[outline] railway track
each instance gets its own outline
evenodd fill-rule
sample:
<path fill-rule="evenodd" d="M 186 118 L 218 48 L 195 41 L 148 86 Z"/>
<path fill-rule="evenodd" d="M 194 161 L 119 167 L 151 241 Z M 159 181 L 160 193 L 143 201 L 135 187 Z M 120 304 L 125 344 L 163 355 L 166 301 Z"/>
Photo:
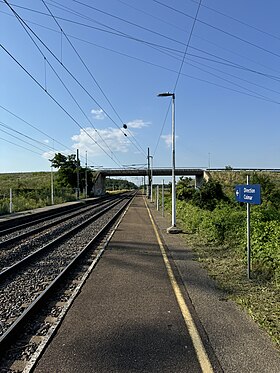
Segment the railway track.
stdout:
<path fill-rule="evenodd" d="M 1 272 L 3 272 L 17 263 L 22 261 L 26 257 L 35 252 L 40 248 L 45 245 L 45 243 L 58 237 L 68 230 L 70 231 L 73 227 L 78 226 L 84 221 L 86 221 L 107 206 L 110 207 L 114 200 L 115 199 L 103 200 L 93 205 L 80 208 L 76 211 L 59 213 L 50 217 L 36 220 L 30 223 L 23 224 L 23 226 L 19 226 L 17 231 L 15 226 L 12 229 L 8 229 L 9 233 L 5 230 L 0 232 L 1 237 L 0 238 L 0 278 L 1 276 Z"/>
<path fill-rule="evenodd" d="M 98 243 L 130 201 L 133 196 L 124 195 L 104 203 L 95 210 L 90 209 L 84 212 L 83 217 L 74 216 L 66 223 L 58 219 L 57 224 L 63 224 L 64 228 L 62 232 L 60 226 L 58 234 L 45 232 L 51 227 L 43 228 L 44 243 L 37 244 L 35 249 L 24 253 L 22 258 L 16 260 L 9 266 L 4 268 L 0 273 L 0 296 L 1 300 L 0 307 L 0 351 L 4 351 L 17 340 L 27 322 L 36 316 L 39 310 L 46 307 L 49 298 L 77 265 L 92 249 L 94 253 L 91 258 L 99 255 L 96 249 Z M 17 246 L 17 251 L 24 247 L 23 240 L 17 235 L 20 242 Z M 31 230 L 27 245 L 36 240 Z M 53 225 L 52 232 L 57 232 Z"/>

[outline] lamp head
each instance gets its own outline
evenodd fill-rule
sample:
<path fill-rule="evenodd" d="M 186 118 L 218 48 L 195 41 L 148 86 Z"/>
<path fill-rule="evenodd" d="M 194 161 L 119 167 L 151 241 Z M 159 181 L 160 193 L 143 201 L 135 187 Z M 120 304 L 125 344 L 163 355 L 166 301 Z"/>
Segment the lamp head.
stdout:
<path fill-rule="evenodd" d="M 160 93 L 156 95 L 159 97 L 165 97 L 172 96 L 172 98 L 175 98 L 175 93 L 165 92 L 164 93 Z"/>

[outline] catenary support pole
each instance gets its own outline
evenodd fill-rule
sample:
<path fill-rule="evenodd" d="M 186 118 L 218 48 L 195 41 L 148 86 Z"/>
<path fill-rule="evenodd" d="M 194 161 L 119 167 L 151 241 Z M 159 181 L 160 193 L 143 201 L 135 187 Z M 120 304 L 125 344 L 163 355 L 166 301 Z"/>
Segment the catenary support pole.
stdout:
<path fill-rule="evenodd" d="M 164 178 L 162 181 L 162 216 L 164 216 Z"/>
<path fill-rule="evenodd" d="M 156 207 L 158 212 L 159 210 L 159 185 L 157 185 L 156 188 Z"/>
<path fill-rule="evenodd" d="M 80 193 L 79 192 L 79 183 L 80 185 L 79 180 L 79 149 L 77 149 L 77 161 L 76 165 L 77 169 L 77 186 L 76 199 L 79 200 Z"/>
<path fill-rule="evenodd" d="M 9 210 L 11 214 L 13 212 L 13 208 L 12 195 L 12 188 L 10 188 L 10 199 Z"/>

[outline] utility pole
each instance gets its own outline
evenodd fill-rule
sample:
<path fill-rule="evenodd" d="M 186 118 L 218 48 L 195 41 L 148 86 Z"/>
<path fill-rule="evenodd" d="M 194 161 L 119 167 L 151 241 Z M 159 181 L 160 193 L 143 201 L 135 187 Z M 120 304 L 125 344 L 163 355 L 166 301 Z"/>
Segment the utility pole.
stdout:
<path fill-rule="evenodd" d="M 150 161 L 149 146 L 148 149 L 148 154 L 147 158 L 148 164 L 148 182 L 147 193 L 147 197 L 150 198 L 151 186 L 151 182 L 150 167 Z"/>
<path fill-rule="evenodd" d="M 54 205 L 54 187 L 53 172 L 53 168 L 51 164 L 51 205 Z"/>
<path fill-rule="evenodd" d="M 80 185 L 79 178 L 79 151 L 77 148 L 77 182 L 76 197 L 78 201 L 79 199 L 79 183 Z"/>
<path fill-rule="evenodd" d="M 87 150 L 86 153 L 86 163 L 85 167 L 86 165 L 85 170 L 85 198 L 89 197 L 88 196 L 88 190 L 87 175 Z"/>

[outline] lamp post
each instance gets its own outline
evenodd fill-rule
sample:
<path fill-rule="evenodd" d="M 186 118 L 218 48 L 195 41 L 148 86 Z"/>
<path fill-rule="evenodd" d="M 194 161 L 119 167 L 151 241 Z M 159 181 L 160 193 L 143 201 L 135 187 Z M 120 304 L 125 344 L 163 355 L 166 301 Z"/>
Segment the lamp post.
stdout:
<path fill-rule="evenodd" d="M 153 201 L 153 161 L 154 157 L 151 155 L 148 156 L 151 158 L 151 164 L 150 162 L 151 169 L 150 167 L 151 175 L 151 192 L 150 199 L 152 203 Z"/>
<path fill-rule="evenodd" d="M 161 97 L 172 97 L 172 221 L 171 226 L 167 230 L 168 233 L 179 233 L 180 231 L 176 226 L 176 186 L 175 181 L 176 183 L 175 176 L 175 93 L 166 92 L 164 93 L 160 93 L 156 96 Z"/>

